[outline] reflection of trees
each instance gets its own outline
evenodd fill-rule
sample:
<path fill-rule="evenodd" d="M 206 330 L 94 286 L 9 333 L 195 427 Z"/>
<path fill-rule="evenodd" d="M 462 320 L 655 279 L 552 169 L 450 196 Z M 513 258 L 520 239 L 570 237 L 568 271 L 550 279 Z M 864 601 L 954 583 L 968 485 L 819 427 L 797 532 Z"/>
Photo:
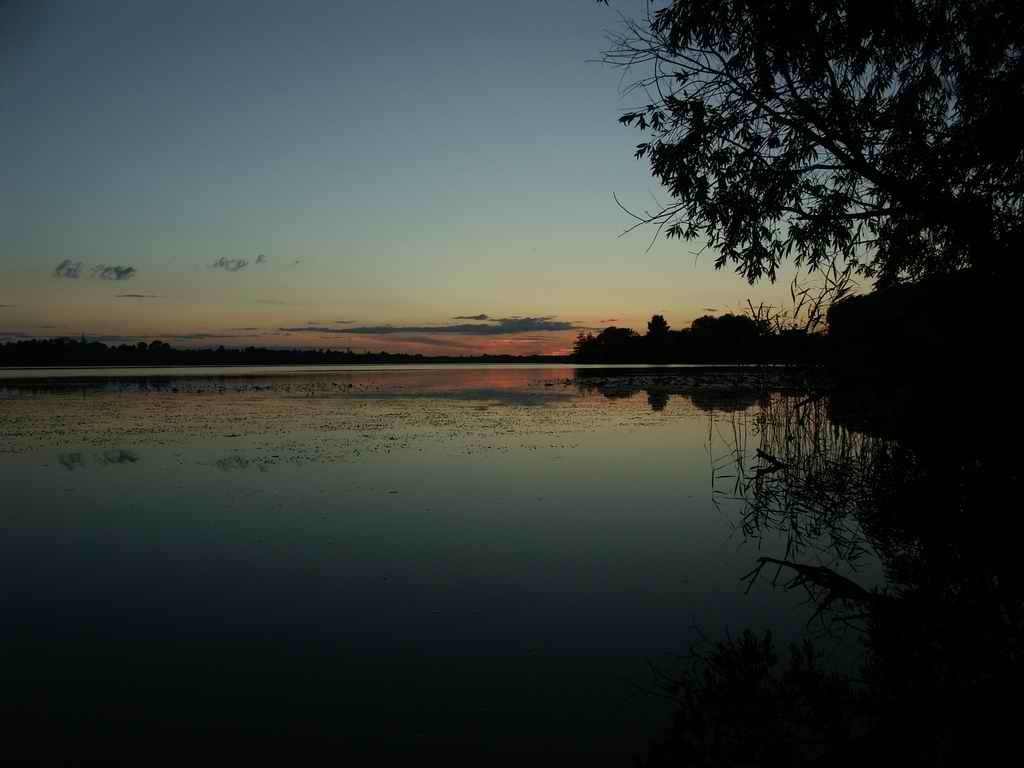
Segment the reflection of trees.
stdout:
<path fill-rule="evenodd" d="M 843 722 L 861 724 L 824 733 L 808 719 L 802 732 L 828 746 L 820 755 L 836 757 L 851 749 L 862 758 L 895 758 L 888 745 L 899 741 L 905 748 L 899 760 L 928 764 L 977 762 L 982 751 L 999 749 L 1012 736 L 1011 713 L 1001 702 L 1014 695 L 1021 680 L 1024 578 L 1016 564 L 1021 525 L 1014 514 L 1006 515 L 1018 471 L 1003 450 L 936 429 L 910 445 L 843 425 L 871 423 L 866 419 L 835 420 L 830 399 L 774 395 L 765 399 L 759 409 L 715 420 L 713 434 L 723 436 L 727 448 L 712 467 L 716 497 L 723 505 L 736 504 L 741 533 L 766 545 L 780 537 L 779 550 L 759 558 L 747 579 L 807 590 L 822 617 L 857 623 L 865 648 L 862 673 L 849 696 L 834 696 L 830 705 L 843 712 Z M 827 680 L 824 673 L 807 676 L 796 690 L 769 644 L 745 640 L 723 642 L 699 658 L 700 664 L 665 683 L 690 692 L 680 702 L 679 723 L 691 724 L 671 738 L 692 752 L 710 733 L 692 731 L 695 708 L 723 707 L 722 692 L 706 681 L 707 670 L 742 661 L 742 667 L 727 672 L 749 682 L 755 668 L 759 695 L 768 690 L 779 706 L 799 719 L 799 702 L 808 702 Z M 883 565 L 886 583 L 881 588 L 866 588 L 851 571 L 873 551 Z M 789 743 L 788 764 L 807 764 L 809 751 Z M 778 727 L 773 738 L 751 747 L 756 753 L 777 741 Z M 796 735 L 801 730 L 789 721 L 782 730 Z M 678 759 L 682 746 L 667 753 Z"/>
<path fill-rule="evenodd" d="M 133 464 L 139 462 L 139 457 L 136 452 L 124 449 L 110 449 L 102 453 L 101 462 L 105 464 Z"/>
<path fill-rule="evenodd" d="M 761 399 L 763 395 L 762 391 L 749 389 L 732 392 L 719 390 L 712 388 L 707 390 L 695 389 L 687 393 L 694 406 L 705 412 L 742 412 L 756 405 Z"/>
<path fill-rule="evenodd" d="M 673 396 L 688 398 L 698 409 L 709 412 L 730 412 L 747 410 L 759 402 L 766 388 L 752 379 L 738 384 L 730 378 L 729 374 L 704 374 L 704 378 L 692 373 L 685 375 L 666 375 L 624 372 L 614 375 L 603 369 L 596 370 L 578 369 L 575 373 L 574 383 L 580 393 L 589 394 L 597 393 L 608 399 L 626 399 L 645 392 L 650 408 L 655 411 L 662 411 Z"/>
<path fill-rule="evenodd" d="M 93 455 L 93 459 L 100 465 L 115 465 L 136 464 L 140 459 L 136 452 L 125 449 L 109 449 Z M 58 455 L 58 460 L 62 466 L 71 471 L 80 468 L 84 468 L 87 464 L 86 456 L 81 452 L 65 452 Z"/>
<path fill-rule="evenodd" d="M 670 399 L 670 394 L 664 390 L 648 388 L 646 391 L 648 403 L 650 407 L 653 411 L 659 412 L 665 409 Z"/>
<path fill-rule="evenodd" d="M 727 452 L 712 467 L 715 495 L 741 502 L 741 528 L 747 538 L 761 538 L 769 532 L 782 533 L 786 536 L 785 558 L 801 556 L 813 543 L 828 550 L 816 553 L 852 564 L 863 552 L 864 539 L 860 524 L 862 512 L 870 508 L 893 461 L 894 444 L 830 424 L 825 398 L 803 399 L 777 393 L 764 399 L 758 411 L 738 411 L 726 423 Z"/>
<path fill-rule="evenodd" d="M 59 455 L 58 459 L 61 465 L 67 470 L 72 471 L 85 466 L 85 456 L 80 452 L 64 452 Z"/>

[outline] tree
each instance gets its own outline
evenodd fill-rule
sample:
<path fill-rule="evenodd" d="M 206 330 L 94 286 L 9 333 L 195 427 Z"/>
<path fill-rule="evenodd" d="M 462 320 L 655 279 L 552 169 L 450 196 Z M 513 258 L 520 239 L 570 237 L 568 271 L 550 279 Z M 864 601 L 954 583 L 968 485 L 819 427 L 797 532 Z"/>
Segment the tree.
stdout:
<path fill-rule="evenodd" d="M 646 104 L 625 112 L 619 121 L 645 133 L 634 155 L 645 160 L 672 200 L 653 212 L 633 213 L 638 225 L 651 224 L 671 238 L 700 239 L 717 252 L 715 268 L 731 264 L 751 283 L 766 277 L 773 281 L 784 259 L 811 271 L 839 262 L 847 273 L 876 279 L 878 287 L 971 267 L 996 276 L 1019 270 L 1024 196 L 1024 135 L 1012 115 L 1024 92 L 1024 5 L 1017 0 L 903 0 L 882 4 L 845 0 L 766 2 L 759 0 L 675 0 L 667 4 L 649 4 L 645 19 L 624 21 L 624 30 L 611 35 L 605 62 L 645 71 L 628 92 L 643 94 Z"/>
<path fill-rule="evenodd" d="M 613 326 L 609 326 L 596 336 L 590 333 L 579 334 L 574 345 L 574 356 L 577 361 L 584 362 L 634 362 L 642 360 L 645 350 L 637 343 L 641 338 L 633 329 Z"/>
<path fill-rule="evenodd" d="M 662 341 L 667 338 L 670 327 L 663 315 L 657 314 L 652 316 L 651 320 L 647 324 L 647 337 L 652 340 L 657 340 Z"/>
<path fill-rule="evenodd" d="M 647 332 L 643 339 L 643 343 L 646 349 L 646 355 L 651 362 L 666 362 L 670 356 L 670 327 L 663 315 L 655 314 L 647 324 Z"/>

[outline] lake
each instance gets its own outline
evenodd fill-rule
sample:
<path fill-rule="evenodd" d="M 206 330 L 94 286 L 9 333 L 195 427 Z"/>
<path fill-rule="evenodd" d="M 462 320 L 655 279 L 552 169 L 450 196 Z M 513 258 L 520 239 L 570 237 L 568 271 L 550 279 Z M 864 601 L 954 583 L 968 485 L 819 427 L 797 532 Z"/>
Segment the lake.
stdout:
<path fill-rule="evenodd" d="M 328 742 L 336 753 L 411 754 L 440 747 L 448 754 L 586 755 L 593 764 L 630 764 L 666 724 L 670 707 L 651 693 L 651 665 L 671 664 L 694 644 L 751 628 L 770 629 L 781 644 L 806 635 L 815 611 L 805 592 L 742 582 L 759 555 L 784 556 L 791 534 L 768 527 L 752 530 L 736 470 L 755 462 L 766 402 L 798 396 L 762 393 L 753 372 L 546 366 L 372 367 L 5 372 L 0 383 L 0 482 L 2 486 L 0 557 L 4 716 L 13 734 L 35 734 L 22 749 L 105 755 L 131 749 L 145 761 L 171 744 L 209 743 L 313 753 Z M 821 546 L 819 557 L 868 586 L 882 581 L 881 568 L 868 549 L 853 567 Z M 821 640 L 840 660 L 850 655 L 850 641 L 830 635 Z"/>

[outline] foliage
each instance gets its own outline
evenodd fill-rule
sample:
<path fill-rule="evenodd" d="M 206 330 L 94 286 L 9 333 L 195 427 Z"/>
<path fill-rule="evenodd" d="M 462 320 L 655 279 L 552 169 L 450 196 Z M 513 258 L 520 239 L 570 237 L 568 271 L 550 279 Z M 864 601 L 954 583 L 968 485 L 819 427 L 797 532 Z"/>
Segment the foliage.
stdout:
<path fill-rule="evenodd" d="M 591 333 L 580 334 L 575 342 L 573 356 L 575 360 L 582 362 L 641 362 L 644 357 L 644 349 L 640 343 L 642 338 L 633 329 L 610 326 L 602 331 L 596 336 Z"/>
<path fill-rule="evenodd" d="M 654 315 L 648 323 L 648 333 L 643 336 L 628 328 L 609 327 L 597 334 L 580 334 L 575 342 L 573 357 L 577 362 L 640 363 L 662 362 L 695 363 L 819 363 L 824 357 L 826 339 L 820 334 L 809 333 L 804 329 L 775 326 L 746 315 L 726 314 L 719 316 L 707 315 L 694 320 L 689 328 L 672 331 L 662 315 Z"/>
<path fill-rule="evenodd" d="M 647 338 L 654 339 L 660 340 L 666 338 L 669 332 L 670 327 L 663 315 L 657 314 L 652 316 L 651 320 L 647 323 Z"/>
<path fill-rule="evenodd" d="M 257 347 L 231 348 L 226 347 L 187 349 L 175 348 L 160 340 L 115 346 L 85 339 L 54 338 L 25 340 L 0 344 L 0 366 L 81 366 L 104 365 L 241 365 L 397 363 L 436 362 L 564 362 L 567 358 L 560 356 L 529 355 L 427 356 L 415 354 L 325 349 L 282 349 Z"/>
<path fill-rule="evenodd" d="M 933 765 L 985 764 L 1014 746 L 1014 712 L 1003 704 L 1024 681 L 1020 650 L 1024 618 L 1024 579 L 1017 564 L 1022 526 L 1018 516 L 1003 514 L 1020 479 L 1012 447 L 1020 425 L 1018 415 L 1002 415 L 1004 431 L 989 431 L 972 412 L 961 423 L 941 414 L 946 391 L 896 396 L 859 390 L 765 397 L 755 411 L 731 414 L 732 431 L 718 429 L 728 448 L 713 464 L 713 482 L 722 501 L 739 502 L 739 530 L 761 550 L 774 543 L 782 558 L 762 556 L 746 579 L 807 591 L 823 627 L 858 627 L 866 651 L 857 683 L 856 708 L 867 730 L 835 734 L 823 765 L 835 760 Z M 868 553 L 873 553 L 884 570 L 885 585 L 868 588 L 856 582 L 872 581 Z M 750 666 L 748 653 L 717 656 L 739 675 Z M 733 686 L 737 707 L 751 695 Z M 786 706 L 786 691 L 773 688 L 782 709 Z M 841 708 L 851 702 L 837 692 L 834 705 Z"/>
<path fill-rule="evenodd" d="M 672 197 L 670 204 L 634 216 L 671 238 L 702 239 L 717 252 L 715 268 L 731 264 L 751 283 L 765 277 L 774 280 L 784 259 L 812 271 L 838 260 L 844 273 L 875 278 L 881 286 L 974 266 L 994 274 L 1016 269 L 1016 253 L 1023 241 L 1021 216 L 1024 187 L 1024 136 L 1012 114 L 1024 91 L 1024 7 L 1016 0 L 904 0 L 880 5 L 843 0 L 816 2 L 756 2 L 752 0 L 675 0 L 667 5 L 649 3 L 643 20 L 624 19 L 624 30 L 611 35 L 604 62 L 645 71 L 628 92 L 643 94 L 646 104 L 625 112 L 619 120 L 646 135 L 635 151 Z"/>

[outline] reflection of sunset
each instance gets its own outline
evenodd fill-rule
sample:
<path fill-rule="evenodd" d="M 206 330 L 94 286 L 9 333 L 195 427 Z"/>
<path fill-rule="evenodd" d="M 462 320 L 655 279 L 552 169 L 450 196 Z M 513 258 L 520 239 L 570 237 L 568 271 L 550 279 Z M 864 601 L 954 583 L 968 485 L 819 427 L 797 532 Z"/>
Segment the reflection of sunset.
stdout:
<path fill-rule="evenodd" d="M 229 348 L 262 347 L 266 348 L 348 350 L 356 352 L 382 352 L 439 356 L 510 355 L 565 355 L 571 353 L 576 331 L 517 334 L 498 336 L 439 334 L 389 334 L 385 335 L 336 333 L 331 335 L 285 331 L 262 332 L 253 328 L 237 332 L 219 329 L 198 329 L 181 332 L 144 331 L 123 335 L 85 333 L 86 339 L 114 346 L 159 340 L 179 348 L 206 348 L 222 346 Z M 39 334 L 43 337 L 60 336 L 57 332 Z"/>
<path fill-rule="evenodd" d="M 0 393 L 6 418 L 22 426 L 10 447 L 16 452 L 35 450 L 60 434 L 62 445 L 71 446 L 59 459 L 65 469 L 138 464 L 138 446 L 171 445 L 201 436 L 237 447 L 239 439 L 276 434 L 286 422 L 288 432 L 366 444 L 372 434 L 382 448 L 393 434 L 407 440 L 445 424 L 459 424 L 459 433 L 444 433 L 448 441 L 481 440 L 524 427 L 521 409 L 528 409 L 535 436 L 587 431 L 592 420 L 629 419 L 631 426 L 665 412 L 682 414 L 702 410 L 746 410 L 756 403 L 756 394 L 735 390 L 735 377 L 706 379 L 696 388 L 690 373 L 653 376 L 632 372 L 607 376 L 608 369 L 558 365 L 327 366 L 311 368 L 180 368 L 169 378 L 166 369 L 102 369 L 40 372 L 35 378 L 0 377 Z M 89 436 L 101 431 L 118 437 L 118 445 L 91 446 Z"/>
<path fill-rule="evenodd" d="M 350 348 L 356 351 L 382 351 L 429 355 L 558 355 L 567 354 L 571 351 L 576 332 L 556 332 L 543 334 L 530 334 L 519 337 L 464 336 L 453 338 L 449 336 L 423 334 L 414 336 L 376 335 L 319 337 L 319 343 L 330 348 Z"/>

